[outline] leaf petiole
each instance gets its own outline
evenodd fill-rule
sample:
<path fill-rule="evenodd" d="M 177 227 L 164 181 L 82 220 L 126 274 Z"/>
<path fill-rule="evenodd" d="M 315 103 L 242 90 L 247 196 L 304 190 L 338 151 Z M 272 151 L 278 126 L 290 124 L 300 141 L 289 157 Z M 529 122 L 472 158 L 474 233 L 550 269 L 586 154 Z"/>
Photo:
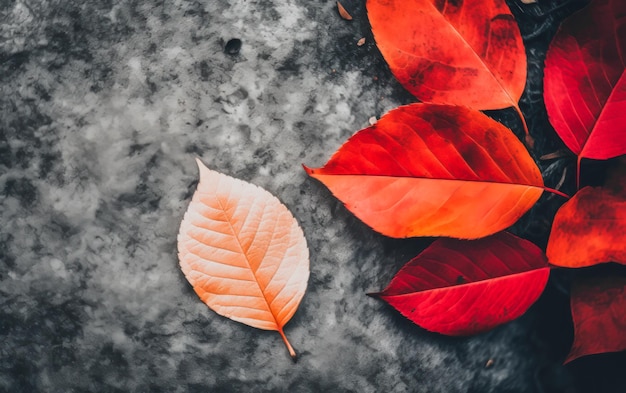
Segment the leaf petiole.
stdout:
<path fill-rule="evenodd" d="M 297 355 L 295 351 L 289 342 L 285 334 L 284 333 L 282 328 L 280 329 L 278 329 L 278 331 L 285 344 L 286 345 L 290 355 L 291 356 L 293 361 L 296 362 L 297 360 Z"/>
<path fill-rule="evenodd" d="M 543 188 L 544 190 L 552 193 L 565 198 L 568 199 L 569 199 L 572 197 L 558 190 L 547 187 L 544 186 Z"/>
<path fill-rule="evenodd" d="M 525 135 L 525 145 L 530 149 L 532 149 L 534 145 L 534 138 L 530 135 L 528 126 L 524 115 L 518 105 L 513 106 L 513 107 L 519 115 Z"/>

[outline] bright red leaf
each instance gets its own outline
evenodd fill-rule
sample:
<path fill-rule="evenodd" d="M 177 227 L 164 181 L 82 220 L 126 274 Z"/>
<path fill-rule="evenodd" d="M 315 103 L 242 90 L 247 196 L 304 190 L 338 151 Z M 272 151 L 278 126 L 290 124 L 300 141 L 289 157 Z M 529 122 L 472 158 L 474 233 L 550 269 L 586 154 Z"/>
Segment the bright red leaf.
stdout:
<path fill-rule="evenodd" d="M 412 321 L 428 330 L 449 335 L 470 335 L 486 331 L 520 316 L 537 300 L 546 285 L 550 271 L 545 256 L 536 245 L 505 232 L 482 239 L 469 241 L 450 239 L 439 239 L 402 268 L 383 292 L 376 294 Z"/>
<path fill-rule="evenodd" d="M 580 158 L 609 159 L 626 153 L 626 0 L 593 0 L 590 5 L 567 19 L 560 28 L 550 45 L 545 62 L 544 93 L 546 106 L 551 124 L 564 142 Z"/>
<path fill-rule="evenodd" d="M 626 350 L 626 277 L 612 276 L 579 279 L 573 283 L 571 291 L 571 310 L 574 323 L 574 341 L 570 352 L 565 362 L 587 355 Z"/>
<path fill-rule="evenodd" d="M 356 133 L 334 154 L 324 167 L 316 169 L 305 168 L 310 175 L 323 183 L 360 219 L 375 230 L 385 235 L 399 238 L 419 236 L 444 236 L 469 239 L 483 237 L 502 230 L 513 224 L 539 199 L 544 187 L 540 171 L 520 141 L 504 126 L 477 111 L 462 107 L 427 104 L 413 104 L 390 111 L 375 124 Z"/>
<path fill-rule="evenodd" d="M 589 266 L 604 262 L 618 262 L 626 265 L 626 243 L 623 238 L 626 233 L 626 195 L 617 193 L 612 188 L 594 187 L 585 187 L 579 191 L 559 209 L 554 219 L 547 247 L 547 255 L 550 263 L 558 266 L 574 268 Z"/>
<path fill-rule="evenodd" d="M 377 45 L 394 75 L 402 85 L 420 100 L 424 102 L 461 105 L 477 109 L 499 109 L 513 106 L 519 113 L 518 104 L 526 82 L 526 55 L 518 26 L 504 0 L 367 0 L 368 15 Z"/>

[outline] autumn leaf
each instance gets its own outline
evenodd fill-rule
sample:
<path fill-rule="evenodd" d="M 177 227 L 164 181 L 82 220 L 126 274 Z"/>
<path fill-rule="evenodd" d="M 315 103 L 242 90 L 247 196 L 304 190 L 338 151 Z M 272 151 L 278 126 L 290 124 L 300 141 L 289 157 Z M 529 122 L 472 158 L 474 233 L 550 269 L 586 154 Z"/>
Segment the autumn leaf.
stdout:
<path fill-rule="evenodd" d="M 178 239 L 179 260 L 182 271 L 202 301 L 219 314 L 236 321 L 261 329 L 278 331 L 294 360 L 296 355 L 282 329 L 295 312 L 304 294 L 309 274 L 309 258 L 307 244 L 301 229 L 287 208 L 268 192 L 256 186 L 208 169 L 198 160 L 200 182 L 181 224 Z"/>
<path fill-rule="evenodd" d="M 568 18 L 562 25 L 550 45 L 545 62 L 544 91 L 545 102 L 550 122 L 567 147 L 577 154 L 579 158 L 587 158 L 603 160 L 626 154 L 626 56 L 626 41 L 624 37 L 626 33 L 626 2 L 622 0 L 593 0 L 590 5 Z"/>
<path fill-rule="evenodd" d="M 481 110 L 514 107 L 521 114 L 518 103 L 525 86 L 527 65 L 525 51 L 518 26 L 504 0 L 470 0 L 462 1 L 440 0 L 367 0 L 367 11 L 376 43 L 394 75 L 402 85 L 422 102 L 461 105 Z"/>
<path fill-rule="evenodd" d="M 612 276 L 590 277 L 580 278 L 573 282 L 571 292 L 571 309 L 574 325 L 574 341 L 570 352 L 565 361 L 566 363 L 583 356 L 608 352 L 614 352 L 626 350 L 626 277 Z"/>
<path fill-rule="evenodd" d="M 554 219 L 546 251 L 550 263 L 561 267 L 578 268 L 605 262 L 617 262 L 626 265 L 626 243 L 623 238 L 626 231 L 626 195 L 616 193 L 613 189 L 602 187 L 585 187 L 578 192 L 558 210 Z"/>
<path fill-rule="evenodd" d="M 550 271 L 545 257 L 539 248 L 533 244 L 508 233 L 503 232 L 486 238 L 471 241 L 450 239 L 439 239 L 401 269 L 386 289 L 374 295 L 384 300 L 409 319 L 427 330 L 449 335 L 470 335 L 486 331 L 520 316 L 535 302 L 545 288 Z"/>
<path fill-rule="evenodd" d="M 393 109 L 375 124 L 358 132 L 345 143 L 322 168 L 312 169 L 305 167 L 308 174 L 322 182 L 360 219 L 375 230 L 387 236 L 399 238 L 419 236 L 444 236 L 460 238 L 477 238 L 489 235 L 504 229 L 516 222 L 540 197 L 544 188 L 540 171 L 522 144 L 507 128 L 478 111 L 462 107 L 428 104 L 414 104 Z"/>

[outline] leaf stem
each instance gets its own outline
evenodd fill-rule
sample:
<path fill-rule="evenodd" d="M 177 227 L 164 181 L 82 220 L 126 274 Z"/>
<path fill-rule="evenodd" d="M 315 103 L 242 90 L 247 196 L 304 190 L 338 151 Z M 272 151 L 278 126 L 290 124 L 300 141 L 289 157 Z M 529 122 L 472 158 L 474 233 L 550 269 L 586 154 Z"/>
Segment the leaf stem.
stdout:
<path fill-rule="evenodd" d="M 569 199 L 572 197 L 558 190 L 547 187 L 544 186 L 543 188 L 544 190 L 552 193 L 565 198 L 568 199 Z"/>
<path fill-rule="evenodd" d="M 513 105 L 514 108 L 518 114 L 521 120 L 523 129 L 525 133 L 525 141 L 527 146 L 532 149 L 534 145 L 534 138 L 530 135 L 528 126 L 524 116 L 521 110 L 518 105 Z"/>
<path fill-rule="evenodd" d="M 286 345 L 290 355 L 291 356 L 293 361 L 296 362 L 297 358 L 296 352 L 295 351 L 289 342 L 285 334 L 284 333 L 282 328 L 281 327 L 278 331 L 285 344 Z"/>
<path fill-rule="evenodd" d="M 524 131 L 526 135 L 529 135 L 529 130 L 524 116 L 520 108 L 519 109 L 519 105 L 515 105 L 514 108 L 517 112 L 520 117 Z"/>

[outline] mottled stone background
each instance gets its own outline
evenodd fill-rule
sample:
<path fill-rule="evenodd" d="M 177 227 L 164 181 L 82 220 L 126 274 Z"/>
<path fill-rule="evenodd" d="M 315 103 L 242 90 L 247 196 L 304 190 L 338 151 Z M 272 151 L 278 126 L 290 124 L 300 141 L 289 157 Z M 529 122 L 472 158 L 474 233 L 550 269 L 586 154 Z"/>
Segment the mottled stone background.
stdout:
<path fill-rule="evenodd" d="M 307 177 L 299 164 L 321 165 L 352 133 L 368 124 L 368 119 L 414 100 L 393 78 L 372 41 L 363 0 L 346 0 L 342 2 L 355 18 L 349 22 L 340 18 L 332 0 L 0 0 L 0 392 L 422 392 L 426 393 L 485 392 L 626 392 L 624 354 L 596 356 L 561 366 L 572 337 L 565 275 L 556 275 L 538 303 L 523 318 L 473 338 L 448 338 L 425 332 L 365 293 L 382 289 L 401 266 L 428 244 L 428 240 L 392 240 L 376 234 L 346 211 L 323 186 Z M 293 364 L 277 333 L 257 330 L 220 317 L 199 301 L 177 266 L 176 239 L 179 224 L 198 180 L 194 157 L 199 157 L 211 168 L 264 187 L 284 202 L 302 225 L 311 251 L 311 275 L 306 296 L 285 331 L 301 357 Z M 578 1 L 541 0 L 535 5 L 508 2 L 519 20 L 528 46 L 530 77 L 522 105 L 537 143 L 536 156 L 554 151 L 560 143 L 547 122 L 541 96 L 542 63 L 547 44 L 559 21 L 582 3 Z M 546 197 L 514 230 L 543 245 L 558 200 Z M 571 159 L 540 163 L 549 185 L 554 185 Z M 492 114 L 520 133 L 514 112 L 502 111 Z M 242 40 L 240 51 L 224 49 L 233 37 Z M 362 36 L 367 39 L 364 46 L 355 45 Z"/>

